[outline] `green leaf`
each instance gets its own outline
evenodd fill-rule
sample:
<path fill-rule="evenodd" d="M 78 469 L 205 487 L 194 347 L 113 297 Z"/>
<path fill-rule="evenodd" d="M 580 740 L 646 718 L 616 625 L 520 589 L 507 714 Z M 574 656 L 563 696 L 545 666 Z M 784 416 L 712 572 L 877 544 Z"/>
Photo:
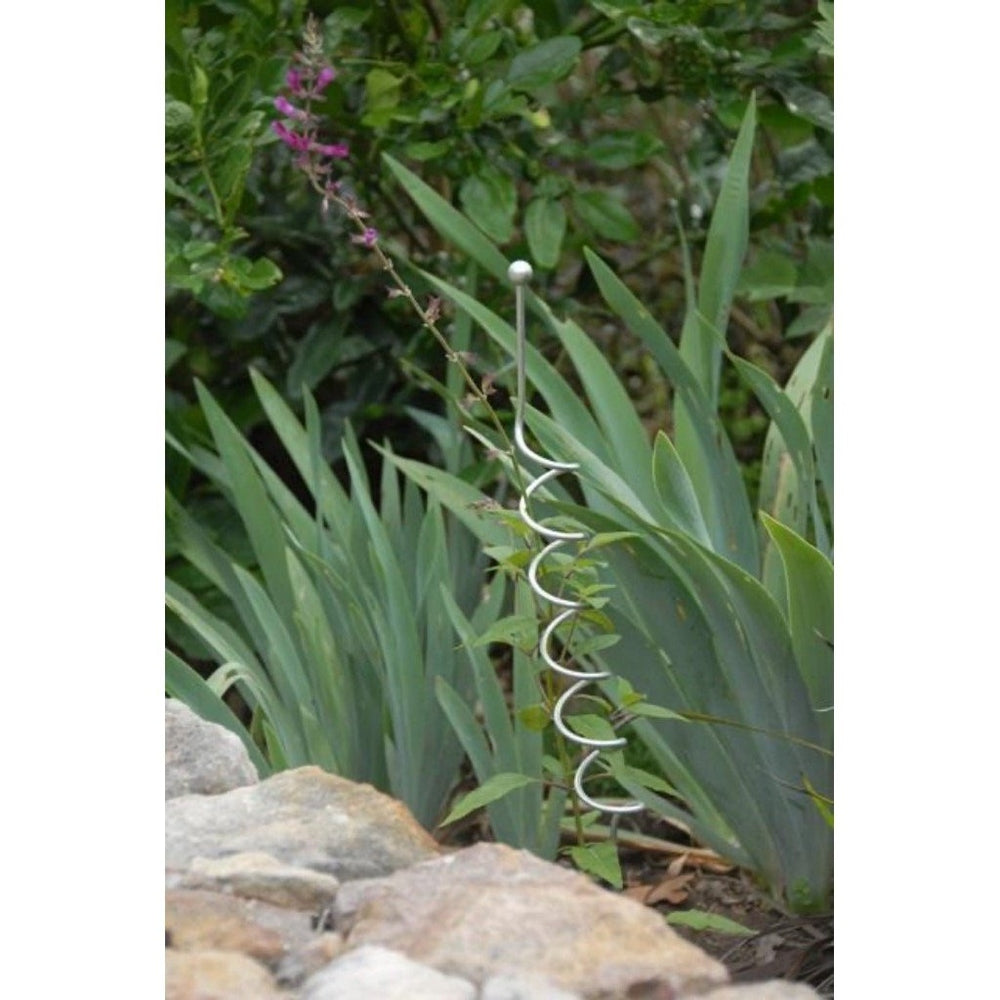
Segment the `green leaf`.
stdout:
<path fill-rule="evenodd" d="M 402 78 L 396 76 L 383 68 L 376 67 L 368 72 L 365 78 L 365 112 L 361 120 L 363 125 L 374 128 L 382 127 L 392 120 L 393 113 L 399 104 L 401 97 Z"/>
<path fill-rule="evenodd" d="M 245 181 L 250 168 L 253 152 L 252 144 L 245 140 L 232 143 L 221 158 L 210 163 L 209 168 L 216 185 L 226 218 L 231 220 L 242 194 Z"/>
<path fill-rule="evenodd" d="M 188 351 L 187 345 L 179 341 L 167 337 L 165 344 L 165 371 L 168 372 Z"/>
<path fill-rule="evenodd" d="M 698 910 L 676 910 L 667 914 L 665 918 L 667 923 L 676 926 L 682 926 L 701 931 L 711 931 L 719 933 L 746 936 L 753 936 L 756 932 L 735 921 L 722 915 Z"/>
<path fill-rule="evenodd" d="M 477 173 L 466 178 L 461 185 L 459 193 L 463 207 L 470 218 L 492 239 L 501 244 L 506 243 L 511 238 L 517 203 L 517 195 L 513 181 L 509 175 L 488 164 L 481 167 Z"/>
<path fill-rule="evenodd" d="M 589 190 L 572 194 L 572 203 L 575 211 L 598 235 L 606 239 L 621 242 L 631 242 L 638 239 L 641 232 L 637 223 L 623 203 L 605 190 Z"/>
<path fill-rule="evenodd" d="M 165 132 L 167 141 L 172 143 L 181 144 L 185 143 L 193 135 L 195 124 L 194 110 L 186 103 L 176 100 L 167 100 L 165 114 Z"/>
<path fill-rule="evenodd" d="M 540 783 L 540 779 L 517 773 L 500 773 L 493 776 L 478 788 L 464 796 L 455 805 L 440 825 L 445 826 L 482 807 L 501 798 L 514 791 L 527 785 Z"/>
<path fill-rule="evenodd" d="M 725 332 L 733 296 L 740 274 L 749 236 L 749 171 L 754 139 L 756 119 L 756 102 L 753 95 L 748 104 L 714 209 L 706 240 L 701 270 L 698 309 L 717 330 Z M 682 335 L 681 352 L 713 400 L 717 399 L 718 381 L 719 345 L 699 327 L 693 326 Z"/>
<path fill-rule="evenodd" d="M 796 81 L 789 81 L 776 86 L 790 112 L 829 132 L 834 132 L 834 118 L 832 106 L 829 97 L 825 94 Z"/>
<path fill-rule="evenodd" d="M 551 713 L 541 704 L 526 706 L 518 711 L 517 717 L 525 727 L 534 732 L 542 732 L 551 724 Z"/>
<path fill-rule="evenodd" d="M 545 40 L 529 49 L 520 51 L 512 61 L 507 80 L 510 87 L 525 91 L 532 92 L 545 85 L 554 83 L 569 75 L 576 65 L 582 46 L 581 38 L 574 36 L 559 36 Z"/>
<path fill-rule="evenodd" d="M 834 616 L 833 612 L 834 584 L 833 566 L 825 556 L 789 528 L 761 512 L 762 522 L 779 551 L 784 568 L 788 607 L 788 619 L 797 662 L 808 689 L 814 709 L 825 709 L 833 704 L 833 660 Z M 832 742 L 833 720 L 831 712 L 820 715 L 821 725 L 828 743 Z"/>
<path fill-rule="evenodd" d="M 586 247 L 584 253 L 603 297 L 610 307 L 643 342 L 672 383 L 679 400 L 690 413 L 690 424 L 693 434 L 685 453 L 677 450 L 691 479 L 714 549 L 749 569 L 757 569 L 757 537 L 739 466 L 713 406 L 703 388 L 675 345 L 646 309 L 600 257 Z M 696 480 L 693 470 L 700 470 L 701 476 Z"/>
<path fill-rule="evenodd" d="M 505 282 L 508 262 L 492 243 L 472 223 L 417 176 L 387 154 L 382 153 L 383 160 L 411 198 L 418 206 L 438 232 L 446 239 L 454 243 L 464 252 L 473 258 L 488 273 L 498 280 Z"/>
<path fill-rule="evenodd" d="M 674 796 L 678 796 L 677 790 L 660 776 L 640 768 L 627 764 L 620 770 L 623 775 L 642 786 Z M 618 771 L 612 765 L 612 773 L 617 776 Z"/>
<path fill-rule="evenodd" d="M 554 268 L 558 262 L 566 229 L 566 213 L 561 201 L 545 198 L 536 198 L 529 203 L 525 213 L 524 224 L 525 235 L 532 258 L 541 268 Z"/>
<path fill-rule="evenodd" d="M 644 162 L 657 152 L 664 148 L 663 142 L 646 132 L 639 130 L 620 130 L 601 134 L 587 144 L 583 152 L 583 157 L 592 164 L 607 169 L 624 169 L 636 166 Z"/>
<path fill-rule="evenodd" d="M 453 147 L 453 142 L 449 140 L 440 140 L 435 142 L 419 141 L 407 144 L 404 148 L 405 155 L 420 162 L 428 161 L 439 158 L 449 152 Z"/>
<path fill-rule="evenodd" d="M 500 30 L 493 30 L 479 34 L 471 32 L 469 40 L 462 48 L 461 55 L 464 61 L 470 66 L 474 66 L 486 61 L 493 56 L 503 39 L 504 33 Z"/>
<path fill-rule="evenodd" d="M 711 547 L 711 537 L 705 523 L 691 479 L 673 444 L 661 429 L 657 434 L 654 444 L 652 478 L 660 500 L 672 518 L 682 528 L 707 547 Z"/>
<path fill-rule="evenodd" d="M 484 646 L 497 642 L 508 644 L 519 648 L 528 649 L 532 648 L 537 641 L 538 621 L 535 616 L 512 615 L 500 619 L 476 639 L 474 646 Z"/>
<path fill-rule="evenodd" d="M 616 846 L 611 840 L 571 847 L 569 853 L 575 865 L 582 871 L 600 878 L 619 890 L 623 888 L 623 878 Z"/>
<path fill-rule="evenodd" d="M 170 651 L 166 649 L 166 690 L 172 696 L 183 702 L 203 719 L 221 725 L 238 736 L 248 752 L 259 775 L 265 778 L 272 772 L 263 755 L 246 730 L 225 702 L 217 695 L 194 669 Z"/>
<path fill-rule="evenodd" d="M 570 729 L 588 739 L 600 740 L 604 741 L 618 738 L 618 734 L 614 730 L 607 718 L 592 714 L 564 715 L 564 720 Z"/>
<path fill-rule="evenodd" d="M 645 717 L 686 721 L 683 716 L 665 707 L 644 702 L 628 706 L 628 711 L 635 715 Z"/>

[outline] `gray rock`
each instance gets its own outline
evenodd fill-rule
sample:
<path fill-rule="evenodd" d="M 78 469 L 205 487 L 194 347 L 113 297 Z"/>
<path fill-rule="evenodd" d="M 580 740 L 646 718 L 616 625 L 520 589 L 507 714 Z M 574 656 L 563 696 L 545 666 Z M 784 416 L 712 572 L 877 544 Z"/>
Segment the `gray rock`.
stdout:
<path fill-rule="evenodd" d="M 350 949 L 373 943 L 405 953 L 409 958 L 480 985 L 497 975 L 518 974 L 542 978 L 561 988 L 595 1000 L 624 993 L 640 984 L 663 995 L 704 991 L 729 980 L 723 965 L 680 937 L 657 913 L 627 898 L 598 888 L 587 877 L 500 844 L 480 844 L 379 879 L 342 884 L 334 906 L 338 929 L 346 935 Z"/>
<path fill-rule="evenodd" d="M 413 961 L 401 954 L 381 947 L 367 946 L 350 952 L 308 979 L 303 988 L 301 1000 L 476 1000 L 476 988 L 468 981 L 446 975 Z"/>
<path fill-rule="evenodd" d="M 219 858 L 194 857 L 188 870 L 168 873 L 167 888 L 205 889 L 259 900 L 283 907 L 316 911 L 331 904 L 340 884 L 334 876 L 282 863 L 272 856 L 262 852 L 246 852 Z"/>
<path fill-rule="evenodd" d="M 240 738 L 224 727 L 201 718 L 183 703 L 175 699 L 165 699 L 165 725 L 166 735 L 165 774 L 166 796 L 167 800 L 186 794 L 217 794 L 255 783 L 260 779 Z"/>
<path fill-rule="evenodd" d="M 255 784 L 217 795 L 185 795 L 166 802 L 166 868 L 180 871 L 191 868 L 196 858 L 216 858 L 247 852 L 263 852 L 288 865 L 332 875 L 341 881 L 381 876 L 438 855 L 439 847 L 402 804 L 370 787 L 328 773 L 311 765 L 279 773 Z"/>
<path fill-rule="evenodd" d="M 492 977 L 483 984 L 479 1000 L 580 1000 L 579 994 L 565 991 L 540 978 L 520 975 L 502 975 Z"/>

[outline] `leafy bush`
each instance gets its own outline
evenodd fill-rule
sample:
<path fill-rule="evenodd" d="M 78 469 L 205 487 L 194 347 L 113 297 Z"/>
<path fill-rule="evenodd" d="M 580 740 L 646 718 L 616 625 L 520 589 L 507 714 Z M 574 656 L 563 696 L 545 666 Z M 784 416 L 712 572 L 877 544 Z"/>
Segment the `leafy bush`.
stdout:
<path fill-rule="evenodd" d="M 827 329 L 800 368 L 797 391 L 782 392 L 762 370 L 728 353 L 721 335 L 746 251 L 748 220 L 747 178 L 756 109 L 751 101 L 712 217 L 698 289 L 689 270 L 687 315 L 679 349 L 599 257 L 587 252 L 589 268 L 609 307 L 642 341 L 676 391 L 675 442 L 660 432 L 652 448 L 614 371 L 573 320 L 559 320 L 539 298 L 530 300 L 533 311 L 568 354 L 590 407 L 538 351 L 528 353 L 528 375 L 551 415 L 532 409 L 530 423 L 547 452 L 581 464 L 582 504 L 558 485 L 550 488 L 557 509 L 596 531 L 636 533 L 606 554 L 616 588 L 606 609 L 623 641 L 601 656 L 636 689 L 684 718 L 636 719 L 635 726 L 683 802 L 657 795 L 625 775 L 619 775 L 627 789 L 653 808 L 690 826 L 697 837 L 760 876 L 776 896 L 797 911 L 827 906 L 832 876 L 832 839 L 824 811 L 832 788 L 832 574 L 829 532 L 819 504 L 823 494 L 832 512 L 832 330 Z M 719 365 L 724 352 L 771 416 L 774 435 L 759 503 L 763 511 L 757 528 L 732 450 L 718 419 Z M 507 263 L 460 215 L 399 165 L 390 165 L 431 221 L 499 279 Z M 468 490 L 449 475 L 412 461 L 392 460 L 493 546 L 497 538 L 469 511 Z M 513 352 L 513 331 L 507 323 L 455 286 L 425 275 L 442 293 L 476 321 L 502 351 Z"/>
<path fill-rule="evenodd" d="M 172 651 L 167 654 L 167 690 L 239 733 L 265 772 L 310 763 L 377 786 L 404 800 L 421 822 L 430 827 L 439 817 L 457 777 L 463 753 L 435 698 L 435 684 L 446 681 L 459 699 L 469 700 L 472 688 L 462 651 L 457 649 L 452 615 L 468 616 L 471 628 L 486 631 L 499 611 L 500 591 L 488 602 L 479 601 L 485 561 L 472 535 L 407 482 L 402 492 L 391 465 L 386 465 L 380 483 L 380 511 L 375 507 L 357 442 L 349 432 L 343 444 L 353 490 L 347 494 L 319 453 L 319 415 L 314 400 L 306 394 L 306 426 L 302 426 L 266 379 L 252 372 L 260 402 L 307 490 L 304 504 L 245 440 L 206 389 L 197 390 L 217 450 L 193 450 L 185 455 L 225 497 L 246 531 L 252 552 L 238 562 L 174 498 L 168 495 L 169 545 L 226 599 L 222 608 L 212 612 L 188 589 L 168 579 L 168 605 L 218 665 L 206 683 L 192 665 Z M 219 701 L 233 687 L 252 712 L 250 732 Z"/>

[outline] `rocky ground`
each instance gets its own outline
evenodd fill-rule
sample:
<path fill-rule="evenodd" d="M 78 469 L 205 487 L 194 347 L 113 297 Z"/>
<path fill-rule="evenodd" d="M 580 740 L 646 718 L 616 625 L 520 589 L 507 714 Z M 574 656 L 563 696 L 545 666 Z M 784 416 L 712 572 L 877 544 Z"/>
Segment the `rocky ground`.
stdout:
<path fill-rule="evenodd" d="M 582 874 L 497 843 L 482 843 L 452 851 L 443 850 L 399 803 L 372 788 L 306 766 L 260 781 L 237 736 L 201 719 L 177 701 L 166 701 L 166 1000 L 687 1000 L 806 1000 L 819 996 L 807 986 L 782 980 L 733 985 L 725 966 L 669 927 L 657 912 L 621 894 L 602 889 Z"/>

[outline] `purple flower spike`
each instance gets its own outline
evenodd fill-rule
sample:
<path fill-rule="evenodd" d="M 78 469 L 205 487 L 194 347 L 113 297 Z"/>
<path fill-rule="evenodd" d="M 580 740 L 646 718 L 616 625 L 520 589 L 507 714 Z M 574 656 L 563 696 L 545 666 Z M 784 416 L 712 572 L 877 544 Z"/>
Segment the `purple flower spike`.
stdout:
<path fill-rule="evenodd" d="M 380 236 L 376 228 L 367 227 L 361 235 L 352 236 L 351 241 L 356 244 L 370 248 L 374 246 Z"/>
<path fill-rule="evenodd" d="M 294 150 L 303 151 L 307 150 L 309 146 L 309 140 L 304 136 L 298 134 L 290 130 L 282 122 L 273 122 L 272 127 L 275 132 L 284 143 Z"/>
<path fill-rule="evenodd" d="M 301 77 L 298 71 L 291 67 L 287 72 L 286 77 L 286 84 L 291 91 L 297 96 L 301 96 L 303 92 Z"/>
<path fill-rule="evenodd" d="M 337 144 L 327 144 L 313 143 L 310 147 L 311 150 L 325 156 L 343 159 L 349 157 L 349 147 L 345 144 L 341 143 Z"/>
<path fill-rule="evenodd" d="M 314 88 L 316 94 L 320 94 L 329 84 L 335 78 L 336 74 L 335 70 L 331 67 L 323 67 L 320 71 L 317 77 Z"/>
<path fill-rule="evenodd" d="M 284 96 L 280 95 L 274 99 L 274 105 L 279 112 L 287 117 L 294 118 L 301 117 L 303 113 L 292 105 Z"/>

